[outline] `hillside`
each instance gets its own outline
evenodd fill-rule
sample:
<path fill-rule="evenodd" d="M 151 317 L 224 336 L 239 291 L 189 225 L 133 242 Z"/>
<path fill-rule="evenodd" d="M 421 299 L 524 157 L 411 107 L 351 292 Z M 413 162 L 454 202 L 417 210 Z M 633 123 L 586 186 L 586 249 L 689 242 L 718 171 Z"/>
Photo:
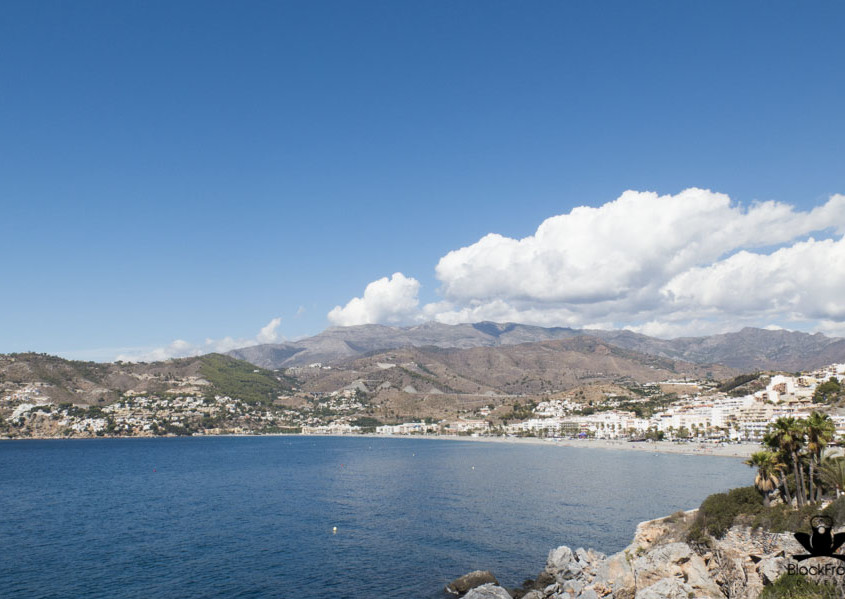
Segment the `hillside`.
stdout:
<path fill-rule="evenodd" d="M 13 393 L 24 385 L 38 387 L 39 395 L 56 403 L 68 402 L 83 405 L 107 405 L 125 394 L 151 394 L 200 392 L 204 395 L 228 395 L 252 403 L 265 403 L 289 391 L 296 382 L 281 374 L 258 368 L 244 361 L 218 354 L 150 363 L 101 363 L 74 361 L 43 354 L 26 353 L 0 355 L 0 395 Z"/>
<path fill-rule="evenodd" d="M 364 325 L 349 327 L 332 327 L 315 336 L 293 342 L 257 346 L 231 351 L 229 355 L 269 369 L 308 365 L 312 363 L 333 364 L 363 356 L 370 353 L 405 347 L 473 348 L 514 346 L 526 343 L 571 339 L 581 336 L 597 338 L 620 348 L 669 359 L 701 364 L 718 364 L 743 371 L 764 370 L 796 371 L 816 368 L 830 363 L 845 362 L 845 339 L 828 337 L 819 333 L 813 335 L 800 332 L 746 328 L 738 332 L 702 337 L 690 337 L 664 340 L 628 331 L 580 330 L 565 328 L 548 328 L 510 323 L 481 323 L 451 325 L 432 323 L 409 327 L 393 327 L 381 325 Z"/>
<path fill-rule="evenodd" d="M 439 418 L 486 406 L 508 406 L 534 398 L 547 397 L 579 389 L 583 397 L 601 396 L 603 389 L 615 395 L 629 395 L 626 387 L 677 378 L 724 379 L 734 375 L 734 370 L 718 366 L 708 367 L 648 355 L 620 348 L 589 337 L 497 347 L 480 347 L 464 349 L 428 347 L 417 348 L 409 347 L 374 353 L 327 367 L 299 367 L 290 369 L 302 383 L 302 389 L 317 393 L 327 393 L 340 389 L 357 390 L 370 396 L 373 408 L 369 415 L 390 420 L 402 415 Z"/>

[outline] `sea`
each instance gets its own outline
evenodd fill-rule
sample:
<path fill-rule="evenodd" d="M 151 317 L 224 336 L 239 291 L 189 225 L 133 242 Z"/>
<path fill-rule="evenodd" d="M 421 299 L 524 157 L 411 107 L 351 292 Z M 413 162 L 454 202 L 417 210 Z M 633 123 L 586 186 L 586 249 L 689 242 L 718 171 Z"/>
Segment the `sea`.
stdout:
<path fill-rule="evenodd" d="M 630 544 L 637 522 L 696 507 L 709 494 L 752 483 L 753 471 L 738 459 L 558 446 L 403 438 L 279 436 L 0 441 L 0 597 L 43 598 L 224 598 L 369 599 L 375 597 L 441 599 L 447 582 L 474 569 L 490 569 L 505 586 L 518 586 L 541 571 L 549 550 L 562 544 L 613 553 Z"/>

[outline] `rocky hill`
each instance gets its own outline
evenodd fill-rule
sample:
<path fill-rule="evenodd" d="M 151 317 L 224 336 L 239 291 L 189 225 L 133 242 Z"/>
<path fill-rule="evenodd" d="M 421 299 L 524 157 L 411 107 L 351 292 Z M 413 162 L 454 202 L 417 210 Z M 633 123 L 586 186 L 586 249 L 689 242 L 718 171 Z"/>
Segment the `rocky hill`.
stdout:
<path fill-rule="evenodd" d="M 293 342 L 255 346 L 231 351 L 230 355 L 267 368 L 307 365 L 315 362 L 334 363 L 363 355 L 370 352 L 405 347 L 417 347 L 466 348 L 510 345 L 556 339 L 565 339 L 578 336 L 578 331 L 566 328 L 547 328 L 509 323 L 501 324 L 488 322 L 452 325 L 431 322 L 421 325 L 406 327 L 394 327 L 382 325 L 363 325 L 347 327 L 332 327 L 315 336 Z"/>
<path fill-rule="evenodd" d="M 127 392 L 137 394 L 156 394 L 202 390 L 204 394 L 230 395 L 254 403 L 270 402 L 278 395 L 289 392 L 296 382 L 285 375 L 258 368 L 254 365 L 231 357 L 215 354 L 150 363 L 102 363 L 74 361 L 44 354 L 22 353 L 16 354 L 0 355 L 0 395 L 17 393 L 23 387 L 30 387 L 36 390 L 38 395 L 54 403 L 68 402 L 83 405 L 101 405 L 111 403 Z"/>
<path fill-rule="evenodd" d="M 409 347 L 373 353 L 366 356 L 341 362 L 330 368 L 296 368 L 292 370 L 303 383 L 303 388 L 315 391 L 328 391 L 355 385 L 367 392 L 391 389 L 421 394 L 534 395 L 567 390 L 580 386 L 600 383 L 639 384 L 683 377 L 725 379 L 736 371 L 720 366 L 706 366 L 655 356 L 621 348 L 591 337 L 577 337 L 570 339 L 494 347 L 476 347 L 465 349 L 431 347 Z"/>
<path fill-rule="evenodd" d="M 482 323 L 450 325 L 431 323 L 409 327 L 393 327 L 381 325 L 364 325 L 349 327 L 333 327 L 315 336 L 293 342 L 256 346 L 232 351 L 229 355 L 269 369 L 307 365 L 313 363 L 331 364 L 361 356 L 373 352 L 405 347 L 432 347 L 465 349 L 477 347 L 503 347 L 535 342 L 570 339 L 581 336 L 597 338 L 621 348 L 664 358 L 702 364 L 718 364 L 743 371 L 764 370 L 783 370 L 791 372 L 816 368 L 830 363 L 845 362 L 845 339 L 790 331 L 747 328 L 737 332 L 703 337 L 690 337 L 667 340 L 655 338 L 629 331 L 579 330 L 567 328 L 549 328 L 509 323 Z"/>

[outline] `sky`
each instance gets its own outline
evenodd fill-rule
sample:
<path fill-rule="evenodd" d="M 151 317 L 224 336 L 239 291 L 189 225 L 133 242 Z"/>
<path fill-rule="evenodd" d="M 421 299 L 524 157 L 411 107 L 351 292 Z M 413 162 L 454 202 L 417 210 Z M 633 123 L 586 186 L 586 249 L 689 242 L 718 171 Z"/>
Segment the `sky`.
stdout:
<path fill-rule="evenodd" d="M 5 1 L 0 14 L 0 352 L 35 351 L 93 360 L 164 358 L 300 338 L 332 326 L 494 320 L 558 326 L 624 328 L 662 337 L 718 333 L 749 326 L 776 327 L 845 336 L 845 38 L 845 4 L 838 2 L 427 2 Z"/>

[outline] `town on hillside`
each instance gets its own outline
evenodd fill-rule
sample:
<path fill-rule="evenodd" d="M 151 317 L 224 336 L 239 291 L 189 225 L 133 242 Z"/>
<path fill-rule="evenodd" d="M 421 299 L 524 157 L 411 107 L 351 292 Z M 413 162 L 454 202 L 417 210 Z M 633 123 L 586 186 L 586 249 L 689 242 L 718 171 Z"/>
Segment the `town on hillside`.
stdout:
<path fill-rule="evenodd" d="M 818 411 L 829 415 L 839 436 L 845 436 L 845 408 L 841 404 L 845 364 L 834 364 L 812 371 L 796 373 L 743 374 L 722 382 L 687 378 L 657 382 L 583 386 L 559 392 L 504 396 L 491 393 L 466 400 L 458 397 L 443 417 L 408 417 L 381 404 L 381 397 L 359 381 L 332 391 L 306 390 L 291 384 L 257 395 L 251 387 L 228 387 L 206 380 L 216 371 L 192 370 L 177 376 L 168 370 L 129 373 L 146 384 L 122 391 L 99 390 L 101 398 L 84 402 L 57 399 L 56 382 L 0 378 L 0 438 L 68 438 L 239 434 L 418 435 L 498 436 L 686 441 L 759 442 L 773 421 L 785 416 L 803 420 Z M 272 382 L 297 380 L 289 377 L 302 374 L 302 367 L 282 373 L 255 368 L 243 369 L 245 363 L 226 358 L 228 368 L 240 367 L 238 381 L 258 376 Z M 405 388 L 401 393 L 416 403 L 415 389 Z M 309 368 L 329 371 L 332 367 L 315 364 Z"/>

